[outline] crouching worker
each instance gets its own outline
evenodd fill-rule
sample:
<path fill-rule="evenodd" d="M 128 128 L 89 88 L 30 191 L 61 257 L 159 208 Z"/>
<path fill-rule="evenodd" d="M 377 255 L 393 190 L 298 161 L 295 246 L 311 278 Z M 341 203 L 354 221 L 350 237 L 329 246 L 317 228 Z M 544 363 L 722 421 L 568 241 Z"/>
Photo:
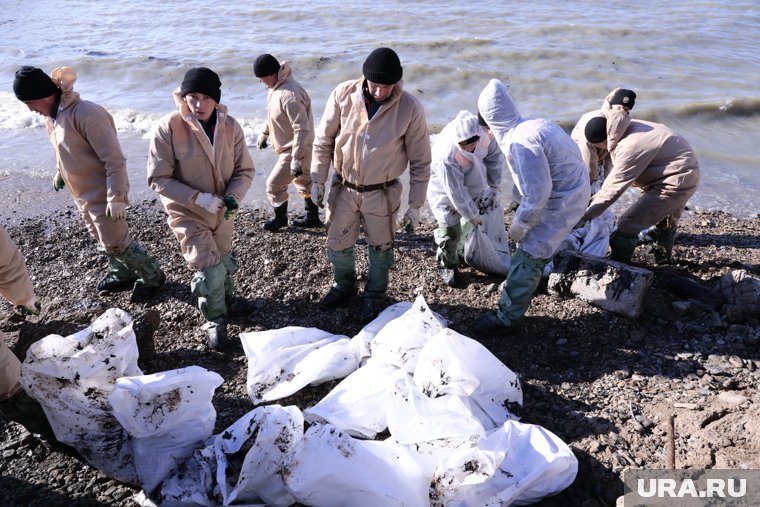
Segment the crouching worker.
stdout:
<path fill-rule="evenodd" d="M 126 219 L 129 185 L 126 162 L 120 146 L 112 116 L 99 105 L 81 99 L 78 93 L 73 91 L 73 85 L 77 77 L 73 69 L 66 67 L 54 69 L 50 77 L 38 68 L 26 66 L 16 72 L 13 87 L 16 97 L 27 105 L 30 110 L 45 117 L 48 133 L 56 156 L 58 168 L 53 180 L 53 188 L 58 191 L 65 187 L 69 189 L 91 236 L 98 241 L 98 250 L 108 258 L 108 274 L 96 285 L 99 291 L 114 292 L 132 290 L 131 301 L 142 302 L 151 298 L 164 283 L 165 277 L 157 261 L 137 242 L 131 239 Z"/>
<path fill-rule="evenodd" d="M 183 257 L 196 272 L 191 283 L 191 291 L 197 297 L 200 310 L 206 322 L 203 326 L 210 349 L 221 350 L 227 346 L 227 312 L 235 290 L 231 276 L 237 269 L 237 261 L 231 249 L 234 220 L 238 205 L 250 187 L 255 171 L 245 140 L 243 130 L 237 121 L 227 114 L 227 108 L 219 103 L 221 95 L 221 83 L 217 74 L 208 68 L 200 67 L 188 70 L 180 87 L 173 91 L 178 110 L 162 118 L 155 129 L 150 143 L 147 172 L 149 186 L 159 194 L 168 216 L 168 223 L 180 244 Z"/>
<path fill-rule="evenodd" d="M 497 142 L 488 130 L 480 126 L 477 117 L 468 111 L 460 111 L 455 119 L 444 128 L 434 142 L 432 149 L 431 178 L 427 191 L 427 199 L 432 212 L 438 223 L 434 236 L 437 247 L 436 259 L 440 267 L 440 275 L 446 285 L 455 286 L 459 261 L 458 245 L 460 241 L 461 231 L 460 219 L 463 217 L 475 226 L 482 225 L 483 220 L 475 200 L 491 187 L 498 188 L 501 182 L 502 170 L 504 158 Z"/>
<path fill-rule="evenodd" d="M 677 224 L 688 200 L 696 191 L 700 178 L 700 172 L 696 156 L 687 140 L 664 125 L 633 119 L 611 154 L 613 169 L 593 198 L 583 218 L 589 220 L 599 215 L 621 196 L 630 185 L 640 188 L 643 194 L 618 218 L 617 229 L 610 237 L 610 259 L 626 263 L 630 262 L 638 241 L 638 234 L 642 229 L 654 226 L 649 232 L 655 241 L 651 252 L 658 264 L 670 262 L 676 235 Z M 608 128 L 605 116 L 590 119 L 585 128 L 585 135 L 589 143 L 599 148 L 607 145 Z"/>
<path fill-rule="evenodd" d="M 479 112 L 489 127 L 507 158 L 507 164 L 520 198 L 520 203 L 509 230 L 509 236 L 517 245 L 499 301 L 497 312 L 482 314 L 473 324 L 472 330 L 479 335 L 510 332 L 526 312 L 540 282 L 544 267 L 582 216 L 590 197 L 590 187 L 588 170 L 575 143 L 557 124 L 547 120 L 522 117 L 503 83 L 497 80 L 492 80 L 481 93 L 478 102 Z"/>

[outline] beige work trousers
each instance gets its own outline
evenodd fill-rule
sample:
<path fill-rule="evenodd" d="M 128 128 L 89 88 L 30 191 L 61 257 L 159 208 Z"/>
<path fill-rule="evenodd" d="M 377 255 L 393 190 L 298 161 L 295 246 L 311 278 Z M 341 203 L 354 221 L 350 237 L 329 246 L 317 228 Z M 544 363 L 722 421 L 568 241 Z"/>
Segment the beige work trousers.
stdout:
<path fill-rule="evenodd" d="M 21 369 L 21 364 L 18 359 L 8 347 L 5 342 L 6 338 L 4 334 L 0 331 L 0 401 L 6 400 L 21 390 L 21 386 L 18 379 Z"/>
<path fill-rule="evenodd" d="M 77 205 L 80 213 L 90 234 L 103 248 L 108 255 L 120 255 L 127 249 L 132 242 L 129 231 L 126 219 L 114 221 L 109 217 L 106 216 L 106 204 L 87 204 L 78 201 Z"/>
<path fill-rule="evenodd" d="M 191 267 L 198 270 L 217 265 L 223 256 L 230 252 L 232 247 L 232 237 L 234 230 L 234 217 L 228 220 L 224 218 L 224 213 L 219 212 L 216 227 L 212 228 L 204 224 L 186 217 L 169 218 L 169 225 L 180 244 L 181 253 Z"/>
<path fill-rule="evenodd" d="M 392 247 L 395 237 L 395 227 L 396 219 L 400 206 L 402 191 L 402 184 L 397 181 L 386 190 L 375 190 L 367 192 L 359 192 L 344 186 L 339 182 L 334 181 L 330 191 L 328 202 L 327 247 L 339 251 L 350 247 L 357 242 L 362 227 L 368 244 L 382 251 L 386 250 Z"/>
<path fill-rule="evenodd" d="M 5 229 L 0 226 L 0 293 L 14 305 L 28 304 L 34 299 L 34 292 L 23 257 Z"/>
<path fill-rule="evenodd" d="M 653 225 L 658 225 L 662 228 L 672 228 L 676 226 L 683 212 L 688 200 L 694 193 L 697 187 L 696 183 L 692 185 L 686 185 L 682 188 L 678 188 L 659 186 L 654 186 L 643 193 L 636 202 L 629 207 L 618 220 L 618 229 L 621 234 L 631 236 Z"/>
<path fill-rule="evenodd" d="M 276 207 L 288 200 L 288 185 L 293 182 L 300 197 L 304 199 L 309 199 L 311 192 L 311 179 L 310 175 L 311 157 L 311 153 L 309 153 L 302 159 L 302 168 L 303 172 L 300 176 L 293 178 L 290 171 L 290 164 L 292 159 L 290 150 L 279 155 L 278 159 L 267 179 L 266 184 L 266 190 L 268 199 L 271 205 Z"/>

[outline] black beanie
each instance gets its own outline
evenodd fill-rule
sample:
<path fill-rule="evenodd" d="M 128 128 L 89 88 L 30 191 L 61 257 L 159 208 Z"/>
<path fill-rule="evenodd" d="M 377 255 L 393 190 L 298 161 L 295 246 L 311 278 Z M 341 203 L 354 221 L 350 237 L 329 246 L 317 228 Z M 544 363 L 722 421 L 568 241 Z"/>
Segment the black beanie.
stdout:
<path fill-rule="evenodd" d="M 55 84 L 51 78 L 40 69 L 32 66 L 23 66 L 16 71 L 13 86 L 13 90 L 18 100 L 25 101 L 37 100 L 48 97 L 58 92 L 59 88 Z"/>
<path fill-rule="evenodd" d="M 363 64 L 363 74 L 366 79 L 371 82 L 384 85 L 391 85 L 396 83 L 401 80 L 403 74 L 403 70 L 397 54 L 391 48 L 382 47 L 372 51 Z"/>
<path fill-rule="evenodd" d="M 254 75 L 259 78 L 269 76 L 276 73 L 280 70 L 280 64 L 275 57 L 269 54 L 260 54 L 255 60 L 253 65 Z"/>
<path fill-rule="evenodd" d="M 191 69 L 185 73 L 181 86 L 181 97 L 194 92 L 202 93 L 212 98 L 219 104 L 221 96 L 221 83 L 217 74 L 211 70 L 205 67 L 197 67 Z"/>
<path fill-rule="evenodd" d="M 634 91 L 627 89 L 618 89 L 613 95 L 610 99 L 609 103 L 612 105 L 622 105 L 627 107 L 631 110 L 634 106 L 636 97 L 636 93 Z"/>
<path fill-rule="evenodd" d="M 588 142 L 592 144 L 603 142 L 607 139 L 607 121 L 605 116 L 598 116 L 589 120 L 586 125 L 584 131 L 585 136 Z"/>

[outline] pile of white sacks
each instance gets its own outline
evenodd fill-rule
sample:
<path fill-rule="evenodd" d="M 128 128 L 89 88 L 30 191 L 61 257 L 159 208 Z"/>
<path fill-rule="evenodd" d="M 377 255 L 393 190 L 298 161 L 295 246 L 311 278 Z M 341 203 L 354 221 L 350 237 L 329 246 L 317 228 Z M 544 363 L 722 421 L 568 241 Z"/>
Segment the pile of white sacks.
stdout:
<path fill-rule="evenodd" d="M 415 302 L 392 305 L 352 339 L 313 328 L 293 327 L 240 335 L 249 364 L 247 390 L 255 408 L 218 435 L 212 435 L 216 415 L 210 400 L 223 379 L 197 366 L 143 377 L 136 365 L 137 349 L 128 314 L 112 308 L 88 328 L 70 337 L 49 336 L 32 346 L 22 369 L 22 384 L 43 406 L 59 439 L 77 448 L 89 462 L 114 478 L 141 486 L 145 493 L 135 499 L 144 505 L 290 505 L 297 502 L 315 506 L 489 506 L 531 503 L 567 488 L 577 475 L 577 460 L 566 444 L 543 427 L 517 422 L 516 410 L 523 403 L 519 378 L 478 342 L 452 331 L 419 297 Z M 293 394 L 308 385 L 343 378 L 324 399 L 302 411 L 297 406 L 262 405 Z"/>

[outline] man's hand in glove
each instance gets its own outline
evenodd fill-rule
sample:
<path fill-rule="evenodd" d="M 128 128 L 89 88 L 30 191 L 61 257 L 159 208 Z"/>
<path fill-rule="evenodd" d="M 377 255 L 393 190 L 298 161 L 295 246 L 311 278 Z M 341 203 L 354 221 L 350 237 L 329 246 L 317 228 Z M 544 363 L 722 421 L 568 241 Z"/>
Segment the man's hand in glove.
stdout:
<path fill-rule="evenodd" d="M 126 203 L 120 202 L 108 202 L 106 210 L 106 216 L 110 218 L 114 221 L 125 219 Z"/>
<path fill-rule="evenodd" d="M 290 171 L 293 178 L 295 178 L 303 174 L 303 171 L 300 162 L 294 159 L 293 159 L 290 164 Z"/>
<path fill-rule="evenodd" d="M 311 199 L 313 203 L 319 207 L 324 207 L 323 203 L 325 192 L 325 185 L 322 183 L 313 182 L 311 190 Z"/>
<path fill-rule="evenodd" d="M 223 202 L 226 207 L 226 210 L 224 215 L 226 220 L 232 219 L 236 214 L 239 208 L 238 203 L 233 195 L 227 195 L 223 198 Z"/>
<path fill-rule="evenodd" d="M 56 192 L 58 192 L 59 191 L 65 187 L 65 182 L 63 178 L 60 173 L 61 172 L 56 171 L 56 172 L 53 179 L 53 187 Z"/>
<path fill-rule="evenodd" d="M 519 243 L 527 230 L 527 225 L 515 219 L 509 229 L 509 237 L 513 242 Z"/>
<path fill-rule="evenodd" d="M 199 193 L 195 199 L 195 204 L 202 208 L 210 213 L 215 214 L 221 210 L 225 205 L 222 199 L 215 195 L 210 193 Z"/>
<path fill-rule="evenodd" d="M 257 145 L 260 150 L 264 150 L 267 146 L 268 135 L 262 133 L 258 135 Z"/>
<path fill-rule="evenodd" d="M 419 227 L 421 221 L 420 212 L 420 208 L 414 208 L 410 207 L 407 210 L 402 220 L 401 225 L 405 232 L 409 233 L 413 233 L 416 228 Z"/>
<path fill-rule="evenodd" d="M 34 296 L 31 301 L 21 304 L 17 305 L 16 308 L 22 315 L 39 315 L 41 309 L 41 305 Z"/>

